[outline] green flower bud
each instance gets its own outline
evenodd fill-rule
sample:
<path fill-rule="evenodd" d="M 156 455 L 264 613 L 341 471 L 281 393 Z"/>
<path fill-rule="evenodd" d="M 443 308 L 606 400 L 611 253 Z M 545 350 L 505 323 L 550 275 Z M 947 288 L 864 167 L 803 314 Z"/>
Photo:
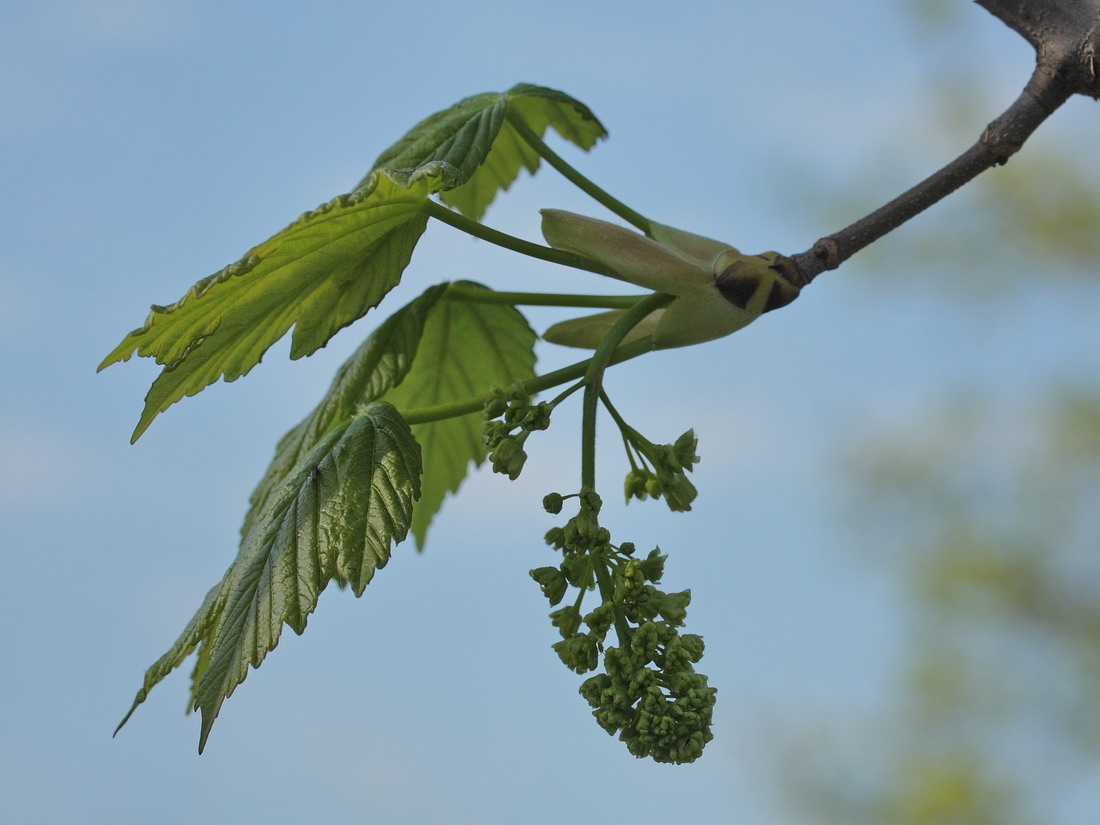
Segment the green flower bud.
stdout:
<path fill-rule="evenodd" d="M 630 559 L 621 569 L 621 573 L 620 590 L 625 598 L 631 591 L 639 588 L 645 583 L 645 578 L 641 570 L 641 562 L 635 559 Z"/>
<path fill-rule="evenodd" d="M 651 475 L 641 468 L 634 468 L 627 475 L 625 479 L 624 486 L 625 499 L 628 503 L 633 498 L 637 498 L 644 501 L 648 496 L 646 485 Z"/>
<path fill-rule="evenodd" d="M 553 612 L 550 615 L 552 624 L 559 629 L 559 631 L 564 639 L 572 638 L 576 634 L 582 621 L 579 611 L 575 606 L 570 605 Z"/>
<path fill-rule="evenodd" d="M 691 672 L 691 661 L 678 636 L 673 636 L 665 645 L 663 653 L 658 657 L 657 663 L 661 668 L 669 682 L 670 690 L 674 690 L 681 683 L 677 680 L 686 672 Z"/>
<path fill-rule="evenodd" d="M 563 549 L 565 545 L 565 532 L 563 528 L 559 527 L 553 527 L 547 531 L 544 538 L 546 543 L 552 547 L 559 550 Z"/>
<path fill-rule="evenodd" d="M 677 459 L 684 469 L 689 471 L 693 469 L 694 464 L 700 460 L 696 453 L 698 442 L 692 429 L 683 434 L 678 438 L 673 446 L 673 450 Z"/>
<path fill-rule="evenodd" d="M 612 686 L 612 680 L 605 674 L 598 674 L 584 681 L 578 690 L 581 694 L 592 707 L 598 708 L 605 704 L 607 699 L 605 695 Z"/>
<path fill-rule="evenodd" d="M 616 589 L 616 597 L 628 619 L 638 623 L 650 620 L 657 616 L 664 597 L 663 593 L 651 585 L 639 583 L 628 589 Z"/>
<path fill-rule="evenodd" d="M 530 577 L 540 584 L 543 594 L 547 598 L 551 605 L 557 605 L 565 595 L 568 584 L 565 576 L 557 567 L 542 567 L 529 571 Z"/>
<path fill-rule="evenodd" d="M 580 497 L 582 510 L 588 511 L 594 516 L 600 512 L 602 505 L 602 500 L 595 490 L 585 490 L 580 493 Z"/>
<path fill-rule="evenodd" d="M 508 401 L 511 406 L 518 406 L 523 407 L 529 405 L 530 397 L 522 383 L 515 383 L 508 388 L 506 396 Z"/>
<path fill-rule="evenodd" d="M 666 503 L 670 510 L 678 512 L 690 511 L 692 503 L 697 496 L 697 490 L 691 481 L 682 474 L 677 474 L 659 485 L 661 493 L 665 499 Z"/>
<path fill-rule="evenodd" d="M 634 663 L 626 652 L 620 647 L 607 647 L 604 654 L 604 664 L 605 670 L 614 683 L 624 684 L 628 682 L 635 669 Z"/>
<path fill-rule="evenodd" d="M 645 622 L 637 628 L 630 641 L 630 648 L 636 660 L 643 664 L 652 661 L 658 644 L 657 629 L 653 622 Z"/>
<path fill-rule="evenodd" d="M 660 601 L 658 611 L 665 620 L 677 625 L 681 625 L 686 617 L 686 609 L 690 602 L 690 590 L 685 590 L 680 592 L 668 594 Z"/>
<path fill-rule="evenodd" d="M 539 404 L 526 408 L 526 411 L 520 423 L 524 430 L 529 432 L 534 431 L 541 431 L 549 428 L 552 410 L 548 402 L 540 402 Z"/>
<path fill-rule="evenodd" d="M 566 557 L 562 562 L 561 571 L 569 584 L 580 589 L 586 589 L 592 585 L 592 560 L 587 554 L 577 553 Z"/>
<path fill-rule="evenodd" d="M 679 637 L 681 646 L 691 662 L 696 663 L 701 659 L 704 651 L 704 641 L 702 637 L 696 634 L 685 634 Z"/>
<path fill-rule="evenodd" d="M 524 440 L 522 436 L 502 438 L 490 455 L 491 464 L 494 472 L 500 473 L 508 476 L 510 480 L 515 480 L 519 475 L 528 457 L 522 447 Z"/>
<path fill-rule="evenodd" d="M 553 514 L 559 514 L 563 506 L 563 497 L 557 492 L 545 495 L 543 501 L 543 506 L 546 512 Z"/>
<path fill-rule="evenodd" d="M 490 449 L 495 448 L 500 442 L 504 438 L 508 435 L 508 430 L 501 422 L 493 420 L 483 422 L 483 444 Z"/>
<path fill-rule="evenodd" d="M 503 390 L 495 386 L 490 388 L 489 394 L 483 408 L 485 417 L 490 419 L 500 417 L 506 410 L 508 405 Z"/>
<path fill-rule="evenodd" d="M 599 606 L 583 617 L 583 621 L 595 637 L 602 640 L 606 635 L 613 623 L 614 619 L 614 612 L 610 604 L 604 603 Z"/>
<path fill-rule="evenodd" d="M 659 478 L 663 478 L 671 475 L 682 474 L 683 468 L 677 457 L 673 448 L 671 445 L 653 445 L 650 456 L 657 469 Z"/>
<path fill-rule="evenodd" d="M 660 581 L 662 577 L 665 563 L 667 556 L 660 554 L 659 548 L 656 548 L 650 552 L 645 560 L 639 562 L 639 568 L 646 580 L 655 583 Z"/>
<path fill-rule="evenodd" d="M 598 662 L 598 643 L 594 638 L 586 634 L 580 634 L 551 645 L 563 663 L 576 673 L 583 673 L 596 669 Z"/>

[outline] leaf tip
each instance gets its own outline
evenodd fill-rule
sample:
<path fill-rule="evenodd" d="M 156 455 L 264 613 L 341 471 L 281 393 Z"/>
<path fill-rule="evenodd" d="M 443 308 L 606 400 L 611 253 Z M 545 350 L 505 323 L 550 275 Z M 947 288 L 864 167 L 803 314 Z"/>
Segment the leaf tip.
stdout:
<path fill-rule="evenodd" d="M 127 345 L 130 339 L 140 334 L 143 330 L 135 330 L 127 335 L 100 363 L 96 369 L 97 373 L 102 371 L 109 366 L 116 363 L 128 361 L 134 353 L 136 347 L 133 345 Z"/>
<path fill-rule="evenodd" d="M 159 414 L 168 408 L 172 402 L 170 402 L 159 405 L 149 400 L 156 386 L 156 381 L 154 384 L 146 398 L 146 403 L 138 422 L 130 438 L 130 443 L 134 445 L 144 433 Z"/>
<path fill-rule="evenodd" d="M 140 690 L 131 707 L 113 731 L 112 735 L 112 739 L 116 737 L 119 732 L 127 723 L 137 708 L 144 700 L 145 696 L 143 691 Z"/>
<path fill-rule="evenodd" d="M 206 707 L 200 708 L 202 719 L 198 749 L 198 753 L 201 755 L 205 749 L 212 727 L 214 720 L 217 715 L 217 711 L 210 713 Z"/>

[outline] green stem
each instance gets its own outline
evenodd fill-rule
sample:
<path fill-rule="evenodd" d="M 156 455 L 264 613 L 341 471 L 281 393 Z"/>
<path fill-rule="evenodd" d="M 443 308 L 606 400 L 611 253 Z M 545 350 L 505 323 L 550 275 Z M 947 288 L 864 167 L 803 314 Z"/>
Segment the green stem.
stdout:
<path fill-rule="evenodd" d="M 574 604 L 574 609 L 579 612 L 585 596 L 587 592 L 585 588 L 581 587 L 578 592 L 578 596 Z"/>
<path fill-rule="evenodd" d="M 463 216 L 432 200 L 428 200 L 425 208 L 428 215 L 466 233 L 509 250 L 535 258 L 619 279 L 620 276 L 579 255 L 530 242 L 491 228 Z"/>
<path fill-rule="evenodd" d="M 592 559 L 592 563 L 601 597 L 602 603 L 614 605 L 613 600 L 614 591 L 612 583 L 609 577 L 605 559 L 600 554 Z M 614 623 L 620 646 L 626 648 L 630 642 L 630 628 L 625 618 L 620 611 L 613 606 Z"/>
<path fill-rule="evenodd" d="M 640 214 L 615 198 L 584 176 L 547 146 L 519 115 L 510 109 L 506 116 L 509 123 L 530 146 L 556 170 L 587 194 L 646 234 L 650 234 L 650 221 Z"/>
<path fill-rule="evenodd" d="M 453 283 L 448 289 L 447 298 L 476 303 L 518 305 L 593 308 L 624 309 L 629 308 L 646 296 L 642 295 L 622 296 L 492 291 Z"/>
<path fill-rule="evenodd" d="M 452 418 L 480 411 L 488 398 L 487 394 L 440 405 L 409 410 L 401 413 L 405 421 L 411 425 Z M 585 376 L 592 359 L 587 359 L 523 382 L 523 386 L 528 393 L 534 394 Z M 652 350 L 652 340 L 647 337 L 623 346 L 614 352 L 607 366 L 611 366 L 644 354 Z M 667 300 L 669 296 L 660 296 Z"/>
<path fill-rule="evenodd" d="M 578 381 L 577 383 L 563 391 L 550 402 L 551 409 L 555 408 L 572 394 L 584 386 L 584 381 Z"/>
<path fill-rule="evenodd" d="M 619 428 L 626 440 L 628 433 L 633 433 L 633 429 L 628 425 L 613 405 L 605 392 L 601 390 L 600 394 L 600 398 L 606 408 Z"/>
<path fill-rule="evenodd" d="M 630 438 L 630 434 L 634 432 L 625 421 L 613 405 L 605 392 L 601 390 L 600 395 L 600 399 L 618 427 L 623 441 L 628 460 L 633 470 L 638 470 L 635 460 L 634 455 L 635 450 L 632 445 Z M 644 457 L 639 453 L 638 457 L 644 466 L 649 467 L 645 463 Z"/>
<path fill-rule="evenodd" d="M 604 371 L 612 362 L 620 342 L 634 327 L 652 312 L 672 301 L 674 297 L 660 293 L 654 293 L 627 310 L 604 337 L 588 364 L 584 375 L 586 384 L 582 408 L 582 421 L 581 490 L 595 489 L 595 450 L 596 416 Z"/>
<path fill-rule="evenodd" d="M 634 456 L 634 452 L 625 434 L 620 432 L 623 441 L 624 449 L 631 467 L 631 470 L 636 472 L 639 468 Z"/>

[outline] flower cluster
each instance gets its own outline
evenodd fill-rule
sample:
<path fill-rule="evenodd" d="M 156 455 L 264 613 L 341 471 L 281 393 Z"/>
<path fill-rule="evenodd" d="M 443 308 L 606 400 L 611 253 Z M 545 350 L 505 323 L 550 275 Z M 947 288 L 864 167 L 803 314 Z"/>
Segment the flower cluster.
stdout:
<path fill-rule="evenodd" d="M 516 384 L 506 390 L 495 387 L 491 389 L 484 406 L 483 438 L 485 446 L 489 449 L 489 457 L 493 471 L 506 475 L 513 481 L 519 476 L 527 457 L 523 445 L 532 431 L 548 429 L 553 404 L 546 402 L 532 403 L 529 395 L 522 384 Z"/>
<path fill-rule="evenodd" d="M 712 736 L 710 728 L 716 690 L 693 667 L 703 654 L 703 639 L 695 634 L 681 634 L 691 591 L 664 593 L 657 586 L 663 574 L 665 558 L 656 548 L 644 559 L 634 558 L 635 548 L 631 543 L 612 545 L 610 532 L 597 523 L 602 500 L 593 490 L 579 493 L 580 511 L 563 526 L 549 530 L 546 542 L 564 554 L 560 567 L 542 567 L 530 572 L 552 605 L 559 605 L 571 586 L 580 592 L 576 601 L 549 614 L 562 637 L 553 647 L 564 664 L 579 674 L 596 670 L 602 652 L 604 671 L 586 680 L 579 688 L 599 724 L 612 736 L 617 733 L 632 754 L 662 762 L 682 763 L 696 760 Z M 587 591 L 598 590 L 602 602 L 584 615 L 580 606 Z M 551 513 L 560 513 L 565 497 L 553 492 L 544 499 L 544 507 Z M 604 646 L 610 629 L 615 628 L 618 647 Z"/>
<path fill-rule="evenodd" d="M 696 454 L 697 441 L 692 430 L 685 432 L 671 445 L 655 445 L 629 426 L 623 425 L 622 429 L 632 467 L 625 480 L 624 489 L 627 502 L 633 497 L 643 501 L 648 497 L 663 498 L 672 511 L 688 511 L 697 494 L 696 488 L 685 474 L 691 471 L 699 458 Z M 638 456 L 637 464 L 631 451 Z"/>

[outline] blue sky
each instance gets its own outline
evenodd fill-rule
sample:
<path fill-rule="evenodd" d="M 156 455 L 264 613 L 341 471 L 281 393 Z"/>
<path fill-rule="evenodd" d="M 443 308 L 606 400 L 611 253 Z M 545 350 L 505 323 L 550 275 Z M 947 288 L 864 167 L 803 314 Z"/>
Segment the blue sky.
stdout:
<path fill-rule="evenodd" d="M 816 281 L 798 302 L 730 339 L 621 366 L 610 379 L 615 403 L 642 432 L 666 440 L 693 426 L 700 440 L 699 503 L 689 516 L 637 505 L 609 509 L 614 534 L 670 553 L 666 585 L 694 590 L 688 626 L 708 639 L 702 669 L 719 688 L 715 738 L 698 764 L 677 768 L 636 761 L 592 722 L 576 684 L 549 648 L 555 634 L 528 569 L 553 562 L 540 537 L 551 523 L 538 504 L 545 491 L 576 487 L 576 423 L 567 415 L 533 445 L 527 471 L 515 485 L 485 472 L 473 475 L 435 523 L 423 555 L 403 544 L 361 599 L 326 591 L 304 637 L 290 635 L 225 705 L 203 757 L 195 755 L 199 720 L 184 716 L 186 672 L 161 684 L 116 740 L 109 737 L 149 665 L 169 645 L 233 557 L 243 507 L 279 436 L 312 408 L 337 366 L 379 319 L 366 317 L 313 357 L 292 363 L 282 341 L 249 376 L 175 405 L 132 447 L 127 442 L 155 367 L 131 362 L 95 375 L 95 364 L 157 303 L 168 303 L 306 210 L 352 187 L 377 155 L 419 119 L 467 95 L 529 81 L 565 90 L 590 105 L 612 134 L 588 156 L 561 149 L 582 171 L 645 215 L 753 250 L 793 252 L 884 201 L 964 147 L 926 113 L 940 49 L 971 68 L 988 100 L 956 127 L 971 141 L 1025 81 L 1032 57 L 1020 39 L 972 5 L 960 12 L 959 36 L 941 43 L 919 36 L 913 20 L 888 4 L 678 2 L 675 7 L 614 2 L 502 3 L 223 3 L 158 0 L 10 3 L 0 15 L 3 169 L 0 328 L 0 512 L 5 528 L 3 761 L 5 820 L 18 823 L 362 820 L 392 824 L 592 821 L 786 822 L 765 778 L 778 731 L 874 706 L 894 679 L 900 624 L 895 581 L 850 555 L 839 523 L 838 454 L 883 428 L 919 418 L 943 393 L 968 388 L 1022 408 L 1056 384 L 1096 370 L 1092 305 L 1020 286 L 976 319 L 973 304 L 954 300 L 949 262 L 925 258 L 877 272 L 857 261 Z M 610 285 L 515 256 L 433 225 L 389 303 L 395 307 L 438 279 L 469 278 L 499 288 L 609 291 Z M 540 206 L 602 215 L 598 207 L 547 169 L 494 204 L 487 223 L 535 239 Z M 601 451 L 604 489 L 620 489 L 620 455 Z M 1035 138 L 1056 143 L 1078 122 L 1071 111 Z M 539 360 L 547 370 L 573 358 L 546 347 Z M 923 232 L 966 233 L 964 222 L 923 226 Z M 531 313 L 537 329 L 560 316 Z"/>

